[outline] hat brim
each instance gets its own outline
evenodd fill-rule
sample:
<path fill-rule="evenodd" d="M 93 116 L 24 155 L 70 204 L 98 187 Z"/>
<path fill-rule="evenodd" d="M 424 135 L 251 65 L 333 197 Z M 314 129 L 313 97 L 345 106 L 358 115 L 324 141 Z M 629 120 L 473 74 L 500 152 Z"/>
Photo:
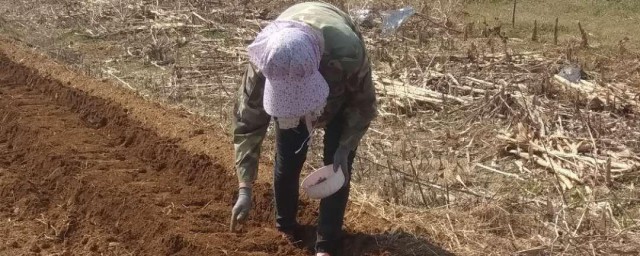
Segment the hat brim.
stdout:
<path fill-rule="evenodd" d="M 325 104 L 329 93 L 329 88 L 328 84 L 320 72 L 317 71 L 310 75 L 299 79 L 290 78 L 279 80 L 266 79 L 263 101 L 263 105 L 266 112 L 273 117 L 288 118 L 301 117 L 310 112 L 315 110 Z"/>

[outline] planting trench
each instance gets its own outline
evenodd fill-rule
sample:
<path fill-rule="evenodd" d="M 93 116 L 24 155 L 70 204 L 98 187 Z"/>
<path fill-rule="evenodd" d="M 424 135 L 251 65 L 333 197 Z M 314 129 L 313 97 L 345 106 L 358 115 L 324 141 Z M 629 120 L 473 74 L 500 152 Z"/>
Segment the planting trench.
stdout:
<path fill-rule="evenodd" d="M 266 182 L 256 186 L 251 220 L 237 233 L 228 232 L 229 212 L 234 200 L 237 182 L 233 172 L 233 160 L 231 143 L 218 128 L 208 126 L 182 111 L 167 108 L 145 100 L 115 86 L 77 74 L 45 58 L 18 47 L 14 43 L 0 40 L 0 255 L 308 255 L 314 227 L 309 226 L 304 245 L 291 245 L 273 229 L 273 208 L 271 188 Z M 361 234 L 348 236 L 344 243 L 343 255 L 382 255 L 390 253 L 375 242 L 375 236 Z M 301 204 L 300 221 L 312 225 L 316 215 L 315 205 L 306 201 Z M 367 224 L 373 231 L 376 223 L 372 218 Z M 271 175 L 261 169 L 262 177 Z"/>
<path fill-rule="evenodd" d="M 115 103 L 43 76 L 37 71 L 15 63 L 5 55 L 0 60 L 0 199 L 2 220 L 0 254 L 17 255 L 25 252 L 47 254 L 64 252 L 75 255 L 100 254 L 168 255 L 303 255 L 305 252 L 290 245 L 268 226 L 271 209 L 268 190 L 263 186 L 257 190 L 257 198 L 252 227 L 242 234 L 228 233 L 228 212 L 233 201 L 236 181 L 224 165 L 205 154 L 198 154 L 182 148 L 180 138 L 161 136 L 130 116 L 129 110 Z M 222 140 L 211 140 L 212 146 L 222 147 Z M 203 135 L 205 131 L 199 130 L 192 135 Z M 166 126 L 168 130 L 177 128 Z"/>

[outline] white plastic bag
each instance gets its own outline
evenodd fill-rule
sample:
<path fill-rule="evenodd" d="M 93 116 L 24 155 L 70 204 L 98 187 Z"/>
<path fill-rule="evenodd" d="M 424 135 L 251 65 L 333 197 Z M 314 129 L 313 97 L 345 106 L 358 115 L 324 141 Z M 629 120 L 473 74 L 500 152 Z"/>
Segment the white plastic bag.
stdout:
<path fill-rule="evenodd" d="M 382 20 L 382 36 L 389 36 L 395 33 L 397 29 L 413 15 L 415 14 L 415 10 L 412 6 L 408 6 L 397 10 L 387 11 L 381 12 Z"/>

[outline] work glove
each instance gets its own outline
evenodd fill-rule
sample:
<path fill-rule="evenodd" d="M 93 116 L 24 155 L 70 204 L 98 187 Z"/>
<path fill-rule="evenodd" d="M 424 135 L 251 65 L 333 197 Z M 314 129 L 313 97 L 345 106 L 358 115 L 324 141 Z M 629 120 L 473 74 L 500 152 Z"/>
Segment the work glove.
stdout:
<path fill-rule="evenodd" d="M 334 172 L 336 172 L 340 169 L 343 173 L 345 178 L 345 182 L 343 186 L 344 187 L 346 187 L 348 183 L 349 185 L 348 165 L 348 161 L 349 155 L 351 151 L 346 148 L 339 146 L 335 153 L 334 154 L 334 160 L 333 164 Z"/>
<path fill-rule="evenodd" d="M 241 187 L 239 190 L 237 202 L 232 209 L 231 224 L 231 231 L 234 232 L 237 223 L 245 221 L 248 216 L 250 211 L 252 207 L 252 189 L 249 187 Z"/>

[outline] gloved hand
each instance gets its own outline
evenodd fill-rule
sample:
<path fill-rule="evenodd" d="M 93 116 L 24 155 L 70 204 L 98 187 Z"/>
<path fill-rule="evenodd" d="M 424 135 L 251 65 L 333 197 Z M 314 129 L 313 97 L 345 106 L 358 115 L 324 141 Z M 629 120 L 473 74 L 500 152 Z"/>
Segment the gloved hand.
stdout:
<path fill-rule="evenodd" d="M 334 162 L 333 168 L 334 166 L 334 172 L 338 172 L 338 166 L 342 171 L 343 173 L 345 178 L 345 182 L 343 186 L 344 187 L 346 187 L 349 182 L 348 167 L 348 160 L 350 152 L 348 149 L 341 146 L 340 145 L 334 154 Z"/>
<path fill-rule="evenodd" d="M 240 187 L 238 198 L 236 203 L 232 209 L 231 226 L 231 231 L 234 232 L 236 224 L 239 222 L 245 221 L 248 216 L 250 211 L 252 207 L 252 189 L 249 187 Z"/>

